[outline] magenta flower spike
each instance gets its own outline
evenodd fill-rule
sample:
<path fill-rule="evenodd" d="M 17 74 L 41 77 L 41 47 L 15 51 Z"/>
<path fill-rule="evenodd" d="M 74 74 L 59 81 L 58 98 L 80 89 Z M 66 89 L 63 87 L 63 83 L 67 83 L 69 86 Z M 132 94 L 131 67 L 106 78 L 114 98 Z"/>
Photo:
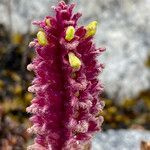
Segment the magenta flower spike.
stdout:
<path fill-rule="evenodd" d="M 106 49 L 104 48 L 96 48 L 94 43 L 92 42 L 96 29 L 97 23 L 95 20 L 86 26 L 78 26 L 77 22 L 81 14 L 79 13 L 73 14 L 74 4 L 66 5 L 63 1 L 58 4 L 58 6 L 53 8 L 55 12 L 55 17 L 47 16 L 43 21 L 35 22 L 33 24 L 39 26 L 37 37 L 28 45 L 35 48 L 36 56 L 33 60 L 33 62 L 26 67 L 29 71 L 33 70 L 36 76 L 32 82 L 32 86 L 28 88 L 28 92 L 33 92 L 35 96 L 27 110 L 32 116 L 30 119 L 33 125 L 28 131 L 35 134 L 34 144 L 28 147 L 29 150 L 83 150 L 88 143 L 90 143 L 95 132 L 100 130 L 104 118 L 98 114 L 103 109 L 104 103 L 100 101 L 99 96 L 103 89 L 102 85 L 98 79 L 98 74 L 103 70 L 103 65 L 98 63 L 96 57 Z"/>

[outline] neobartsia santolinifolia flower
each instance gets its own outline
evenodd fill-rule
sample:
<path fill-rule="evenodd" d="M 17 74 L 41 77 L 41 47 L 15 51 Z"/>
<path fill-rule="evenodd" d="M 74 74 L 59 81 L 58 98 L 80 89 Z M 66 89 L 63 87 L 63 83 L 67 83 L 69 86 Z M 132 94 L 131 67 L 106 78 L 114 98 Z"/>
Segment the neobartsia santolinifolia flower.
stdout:
<path fill-rule="evenodd" d="M 100 130 L 103 119 L 99 114 L 103 107 L 103 102 L 99 100 L 99 95 L 102 91 L 103 87 L 98 79 L 98 74 L 103 70 L 103 65 L 98 63 L 95 57 L 106 49 L 102 48 L 96 48 L 92 41 L 96 31 L 97 22 L 95 20 L 86 26 L 78 26 L 77 21 L 81 15 L 80 13 L 73 14 L 72 11 L 74 7 L 74 3 L 67 6 L 64 2 L 60 2 L 57 7 L 53 7 L 56 15 L 54 17 L 48 16 L 42 21 L 34 22 L 35 25 L 39 26 L 37 37 L 28 45 L 35 48 L 36 56 L 33 60 L 33 62 L 26 67 L 29 71 L 33 70 L 36 76 L 32 82 L 32 86 L 28 88 L 29 92 L 35 93 L 35 98 L 31 101 L 32 105 L 27 108 L 27 112 L 34 114 L 30 119 L 33 124 L 33 126 L 27 130 L 33 133 L 36 135 L 34 142 L 34 144 L 27 149 L 38 150 L 81 150 L 88 143 L 89 143 L 94 133 Z"/>

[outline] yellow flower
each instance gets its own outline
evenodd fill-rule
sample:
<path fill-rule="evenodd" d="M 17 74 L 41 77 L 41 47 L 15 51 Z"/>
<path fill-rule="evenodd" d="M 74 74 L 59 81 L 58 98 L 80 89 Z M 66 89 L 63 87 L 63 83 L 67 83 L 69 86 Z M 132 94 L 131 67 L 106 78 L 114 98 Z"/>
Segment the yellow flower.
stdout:
<path fill-rule="evenodd" d="M 94 21 L 90 23 L 84 28 L 86 29 L 86 33 L 85 38 L 92 36 L 94 36 L 96 32 L 97 26 L 97 21 Z"/>
<path fill-rule="evenodd" d="M 50 27 L 51 25 L 50 19 L 48 17 L 45 21 L 46 25 Z"/>
<path fill-rule="evenodd" d="M 75 54 L 71 52 L 70 51 L 68 55 L 69 59 L 69 62 L 71 67 L 76 70 L 80 69 L 81 65 L 81 62 L 79 58 L 75 56 Z"/>
<path fill-rule="evenodd" d="M 41 31 L 40 30 L 37 34 L 37 38 L 40 45 L 44 46 L 48 44 L 48 43 L 45 32 Z"/>
<path fill-rule="evenodd" d="M 65 38 L 67 41 L 71 41 L 74 37 L 75 32 L 75 28 L 73 26 L 69 26 L 66 31 L 66 35 Z"/>

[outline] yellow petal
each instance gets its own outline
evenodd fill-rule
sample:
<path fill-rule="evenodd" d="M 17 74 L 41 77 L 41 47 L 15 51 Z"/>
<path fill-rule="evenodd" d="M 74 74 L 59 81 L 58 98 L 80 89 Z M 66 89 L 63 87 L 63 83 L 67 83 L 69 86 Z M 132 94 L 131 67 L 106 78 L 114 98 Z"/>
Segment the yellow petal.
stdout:
<path fill-rule="evenodd" d="M 75 32 L 75 28 L 73 26 L 69 26 L 66 31 L 66 35 L 65 38 L 67 41 L 71 41 L 74 37 Z"/>
<path fill-rule="evenodd" d="M 86 37 L 94 36 L 96 32 L 97 26 L 97 21 L 94 21 L 90 23 L 84 28 L 86 29 L 86 33 L 85 37 L 88 38 Z"/>
<path fill-rule="evenodd" d="M 81 62 L 79 58 L 77 57 L 76 57 L 74 53 L 71 52 L 68 54 L 70 66 L 74 69 L 78 69 L 76 70 L 80 69 L 81 65 Z"/>
<path fill-rule="evenodd" d="M 45 20 L 46 25 L 50 27 L 51 25 L 50 19 L 49 18 Z"/>
<path fill-rule="evenodd" d="M 37 34 L 37 38 L 40 45 L 44 46 L 48 44 L 47 40 L 46 35 L 43 31 L 39 31 Z"/>

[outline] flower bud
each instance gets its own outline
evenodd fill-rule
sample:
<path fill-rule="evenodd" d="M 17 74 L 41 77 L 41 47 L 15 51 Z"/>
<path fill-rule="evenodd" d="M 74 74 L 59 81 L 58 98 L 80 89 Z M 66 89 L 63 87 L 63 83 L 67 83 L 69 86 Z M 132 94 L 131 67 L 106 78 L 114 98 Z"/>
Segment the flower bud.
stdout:
<path fill-rule="evenodd" d="M 44 46 L 48 44 L 47 37 L 46 39 L 46 35 L 43 31 L 39 31 L 37 34 L 37 38 L 40 45 Z"/>
<path fill-rule="evenodd" d="M 88 37 L 94 36 L 96 32 L 97 26 L 97 21 L 94 21 L 90 23 L 84 28 L 86 29 L 86 33 L 85 37 L 87 38 Z"/>
<path fill-rule="evenodd" d="M 74 37 L 75 32 L 75 28 L 73 26 L 69 26 L 66 31 L 66 35 L 65 38 L 67 41 L 71 41 Z"/>
<path fill-rule="evenodd" d="M 49 18 L 48 17 L 45 21 L 46 24 L 49 28 L 51 25 L 51 23 Z"/>
<path fill-rule="evenodd" d="M 76 70 L 77 68 L 77 70 L 80 69 L 81 65 L 81 62 L 79 58 L 75 56 L 75 54 L 71 52 L 68 54 L 70 66 L 74 69 Z"/>

